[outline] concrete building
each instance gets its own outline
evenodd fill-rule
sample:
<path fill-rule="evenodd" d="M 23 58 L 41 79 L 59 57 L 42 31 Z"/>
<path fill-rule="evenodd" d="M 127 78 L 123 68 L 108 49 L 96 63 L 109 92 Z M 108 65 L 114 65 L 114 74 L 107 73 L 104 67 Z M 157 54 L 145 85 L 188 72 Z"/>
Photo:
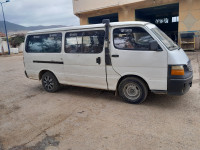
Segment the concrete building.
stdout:
<path fill-rule="evenodd" d="M 103 19 L 109 19 L 114 22 L 117 21 L 137 21 L 139 20 L 151 22 L 155 24 L 171 37 L 174 41 L 179 42 L 180 45 L 183 44 L 182 46 L 183 48 L 185 44 L 189 43 L 192 45 L 185 45 L 187 49 L 191 49 L 189 47 L 193 47 L 196 42 L 196 48 L 198 48 L 200 39 L 200 0 L 73 0 L 74 14 L 80 18 L 80 25 L 90 24 L 101 23 Z M 190 40 L 186 40 L 184 44 L 181 39 L 188 36 Z M 194 44 L 191 42 L 195 40 Z M 194 39 L 190 38 L 194 36 Z"/>

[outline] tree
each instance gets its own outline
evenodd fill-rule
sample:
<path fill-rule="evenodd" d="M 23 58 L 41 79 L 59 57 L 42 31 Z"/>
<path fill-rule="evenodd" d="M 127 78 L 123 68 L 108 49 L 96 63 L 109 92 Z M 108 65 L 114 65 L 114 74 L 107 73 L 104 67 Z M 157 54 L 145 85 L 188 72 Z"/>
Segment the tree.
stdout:
<path fill-rule="evenodd" d="M 9 42 L 12 47 L 17 48 L 15 47 L 20 46 L 20 44 L 24 42 L 25 38 L 25 35 L 23 34 L 17 34 L 16 36 L 9 38 Z"/>

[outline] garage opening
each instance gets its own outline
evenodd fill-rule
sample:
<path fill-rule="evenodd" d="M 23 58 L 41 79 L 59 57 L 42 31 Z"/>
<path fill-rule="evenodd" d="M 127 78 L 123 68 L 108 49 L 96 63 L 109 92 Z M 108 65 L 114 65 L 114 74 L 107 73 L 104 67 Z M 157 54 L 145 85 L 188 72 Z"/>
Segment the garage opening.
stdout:
<path fill-rule="evenodd" d="M 136 20 L 139 21 L 145 21 L 150 22 L 157 25 L 160 29 L 166 33 L 173 41 L 177 43 L 178 41 L 178 31 L 179 13 L 179 5 L 178 3 L 176 4 L 172 4 L 155 7 L 148 8 L 142 9 L 140 9 L 136 10 Z"/>
<path fill-rule="evenodd" d="M 110 19 L 110 22 L 118 22 L 118 13 L 114 13 L 114 14 L 103 15 L 101 16 L 89 17 L 88 20 L 89 24 L 97 24 L 102 23 L 102 20 L 105 19 Z"/>

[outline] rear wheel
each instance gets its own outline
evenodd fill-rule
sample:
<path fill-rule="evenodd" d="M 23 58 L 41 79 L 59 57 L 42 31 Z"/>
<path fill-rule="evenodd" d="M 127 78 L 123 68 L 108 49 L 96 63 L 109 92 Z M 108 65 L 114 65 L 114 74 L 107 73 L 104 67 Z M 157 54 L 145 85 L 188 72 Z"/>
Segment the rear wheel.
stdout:
<path fill-rule="evenodd" d="M 42 84 L 44 89 L 48 92 L 52 92 L 52 93 L 57 91 L 59 89 L 60 85 L 57 79 L 54 74 L 50 72 L 47 72 L 43 74 L 42 77 Z"/>
<path fill-rule="evenodd" d="M 148 89 L 146 85 L 141 79 L 134 77 L 129 77 L 121 81 L 121 83 L 119 85 L 118 90 L 119 94 L 122 98 L 124 100 L 130 103 L 137 104 L 142 103 L 146 98 L 148 94 Z"/>

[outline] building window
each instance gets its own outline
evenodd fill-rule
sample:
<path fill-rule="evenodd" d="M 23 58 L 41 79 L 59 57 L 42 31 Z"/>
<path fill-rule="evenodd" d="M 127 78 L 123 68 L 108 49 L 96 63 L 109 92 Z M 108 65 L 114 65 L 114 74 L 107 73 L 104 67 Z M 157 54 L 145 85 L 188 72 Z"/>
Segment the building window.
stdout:
<path fill-rule="evenodd" d="M 174 16 L 176 17 L 172 17 L 172 23 L 179 22 L 179 16 Z"/>

